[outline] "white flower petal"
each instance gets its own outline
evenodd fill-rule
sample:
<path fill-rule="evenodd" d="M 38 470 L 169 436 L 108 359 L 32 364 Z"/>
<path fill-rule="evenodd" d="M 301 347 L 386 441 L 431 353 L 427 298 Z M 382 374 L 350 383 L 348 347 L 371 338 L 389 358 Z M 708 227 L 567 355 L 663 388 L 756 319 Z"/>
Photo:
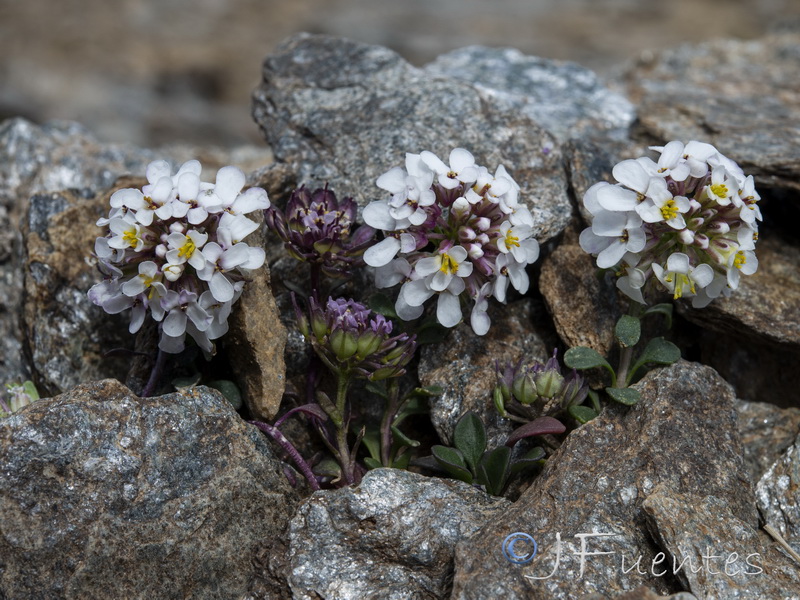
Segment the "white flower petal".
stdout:
<path fill-rule="evenodd" d="M 233 286 L 226 276 L 220 272 L 215 272 L 211 277 L 208 284 L 213 297 L 220 302 L 226 302 L 232 299 L 234 294 Z"/>
<path fill-rule="evenodd" d="M 453 327 L 459 323 L 462 319 L 462 315 L 459 298 L 456 296 L 447 292 L 439 294 L 437 306 L 437 319 L 439 323 L 446 327 Z"/>
<path fill-rule="evenodd" d="M 367 265 L 375 267 L 380 267 L 389 263 L 397 254 L 400 249 L 400 241 L 394 237 L 388 237 L 377 244 L 367 249 L 364 254 L 364 260 Z"/>

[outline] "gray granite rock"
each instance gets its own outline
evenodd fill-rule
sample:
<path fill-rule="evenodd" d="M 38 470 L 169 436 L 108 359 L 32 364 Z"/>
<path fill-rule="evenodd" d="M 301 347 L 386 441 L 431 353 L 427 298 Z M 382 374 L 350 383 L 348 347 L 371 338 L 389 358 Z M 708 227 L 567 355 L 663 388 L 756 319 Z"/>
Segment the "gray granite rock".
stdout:
<path fill-rule="evenodd" d="M 766 472 L 794 442 L 796 437 L 800 432 L 800 408 L 779 408 L 770 403 L 736 400 L 736 407 L 738 415 L 737 426 L 743 447 L 745 464 L 750 476 L 751 485 L 755 486 Z"/>
<path fill-rule="evenodd" d="M 301 504 L 291 523 L 289 542 L 290 571 L 289 582 L 294 598 L 298 600 L 324 597 L 337 600 L 373 598 L 400 599 L 447 598 L 455 544 L 470 539 L 486 520 L 502 515 L 510 505 L 508 501 L 490 496 L 473 487 L 458 481 L 429 478 L 410 472 L 392 469 L 377 469 L 367 473 L 358 487 L 317 492 Z"/>
<path fill-rule="evenodd" d="M 666 575 L 673 574 L 699 599 L 723 599 L 781 598 L 785 600 L 800 600 L 800 574 L 792 560 L 778 552 L 770 542 L 766 543 L 752 523 L 734 514 L 726 499 L 711 494 L 704 497 L 682 494 L 660 486 L 641 503 L 656 537 L 666 556 L 658 569 Z"/>
<path fill-rule="evenodd" d="M 39 401 L 0 423 L 0 463 L 4 472 L 0 482 L 0 596 L 7 598 L 143 598 L 148 597 L 237 598 L 247 591 L 253 571 L 250 561 L 262 547 L 280 542 L 297 499 L 263 436 L 237 416 L 226 399 L 213 390 L 201 387 L 161 397 L 141 399 L 113 379 L 79 386 L 59 397 Z"/>
<path fill-rule="evenodd" d="M 490 304 L 491 327 L 485 336 L 477 336 L 467 323 L 461 323 L 450 332 L 443 343 L 423 347 L 418 372 L 422 386 L 440 386 L 444 393 L 430 399 L 430 418 L 444 444 L 450 444 L 457 420 L 470 409 L 479 415 L 487 428 L 487 442 L 489 449 L 503 444 L 515 426 L 510 420 L 501 418 L 494 407 L 492 393 L 496 384 L 495 363 L 515 362 L 523 358 L 528 362 L 545 362 L 552 352 L 543 339 L 541 327 L 537 328 L 535 321 L 541 320 L 541 305 L 536 305 L 528 298 L 506 305 Z"/>
<path fill-rule="evenodd" d="M 337 194 L 352 195 L 361 206 L 384 195 L 375 185 L 376 178 L 393 167 L 403 165 L 405 153 L 429 150 L 445 158 L 453 147 L 467 147 L 479 162 L 492 170 L 502 163 L 523 189 L 519 198 L 531 208 L 535 220 L 534 235 L 542 242 L 560 233 L 571 216 L 560 149 L 554 138 L 527 116 L 495 100 L 469 83 L 415 68 L 387 48 L 326 36 L 299 34 L 286 41 L 264 62 L 263 81 L 254 94 L 253 114 L 278 161 L 288 163 L 297 173 L 298 180 L 313 188 L 328 182 Z"/>
<path fill-rule="evenodd" d="M 652 371 L 637 386 L 643 397 L 635 407 L 608 406 L 599 417 L 571 433 L 557 452 L 549 460 L 542 473 L 502 517 L 487 524 L 478 535 L 457 548 L 453 598 L 574 598 L 597 592 L 607 597 L 645 585 L 661 595 L 685 590 L 676 578 L 655 576 L 649 566 L 664 548 L 654 543 L 642 504 L 660 485 L 686 500 L 685 511 L 701 510 L 706 496 L 722 498 L 732 515 L 755 530 L 758 520 L 742 459 L 731 388 L 710 368 L 681 361 L 670 367 Z M 528 566 L 511 564 L 501 553 L 503 541 L 513 532 L 525 532 L 537 539 L 538 553 Z M 587 557 L 583 576 L 580 571 L 580 540 L 576 534 L 612 534 L 606 538 L 587 538 L 587 551 L 613 552 L 615 554 Z M 559 534 L 562 553 L 555 573 L 549 579 L 532 579 L 526 576 L 545 577 L 555 570 Z M 632 568 L 639 556 L 642 573 Z"/>
<path fill-rule="evenodd" d="M 625 97 L 606 88 L 595 73 L 575 63 L 554 60 L 526 55 L 514 48 L 491 48 L 480 46 L 469 46 L 441 55 L 423 68 L 431 74 L 449 77 L 472 84 L 481 92 L 486 100 L 522 113 L 563 142 L 573 137 L 606 137 L 624 139 L 636 116 L 635 108 Z"/>
<path fill-rule="evenodd" d="M 800 78 L 800 34 L 794 32 L 766 37 L 755 41 L 718 40 L 696 45 L 687 45 L 657 53 L 635 64 L 625 75 L 623 81 L 629 97 L 637 105 L 641 127 L 648 140 L 662 143 L 674 139 L 707 141 L 717 146 L 722 153 L 736 161 L 764 187 L 800 190 L 800 96 L 795 82 Z"/>

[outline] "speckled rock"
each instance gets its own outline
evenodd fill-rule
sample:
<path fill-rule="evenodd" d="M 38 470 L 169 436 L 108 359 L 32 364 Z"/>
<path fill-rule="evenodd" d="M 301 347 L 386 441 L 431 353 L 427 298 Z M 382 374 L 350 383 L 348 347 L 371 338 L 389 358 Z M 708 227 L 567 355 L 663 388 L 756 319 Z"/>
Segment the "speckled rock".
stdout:
<path fill-rule="evenodd" d="M 779 408 L 769 403 L 737 400 L 736 407 L 738 415 L 737 426 L 743 447 L 745 464 L 750 475 L 752 486 L 756 485 L 764 474 L 794 442 L 796 437 L 800 432 L 800 408 Z"/>
<path fill-rule="evenodd" d="M 674 575 L 699 599 L 725 599 L 780 598 L 786 600 L 800 600 L 800 575 L 791 559 L 777 551 L 771 541 L 761 536 L 752 522 L 744 521 L 733 513 L 726 499 L 711 494 L 707 496 L 685 495 L 659 485 L 642 503 L 659 543 L 666 555 L 658 571 Z"/>
<path fill-rule="evenodd" d="M 792 546 L 800 553 L 800 491 L 800 438 L 800 434 L 792 444 L 766 472 L 757 485 L 757 495 L 758 505 L 765 522 L 779 531 Z"/>
<path fill-rule="evenodd" d="M 441 55 L 423 68 L 428 72 L 470 83 L 483 93 L 486 100 L 522 113 L 562 141 L 575 137 L 601 137 L 624 138 L 636 117 L 635 108 L 625 97 L 606 88 L 595 73 L 575 63 L 554 60 L 526 55 L 514 48 L 489 48 L 481 46 L 470 46 Z"/>
<path fill-rule="evenodd" d="M 592 593 L 608 596 L 645 585 L 661 595 L 686 590 L 675 578 L 657 577 L 648 568 L 663 549 L 654 543 L 641 503 L 661 485 L 685 500 L 684 511 L 700 510 L 707 495 L 723 499 L 733 516 L 753 528 L 757 528 L 757 516 L 742 459 L 731 388 L 710 368 L 681 361 L 670 367 L 650 372 L 637 386 L 643 398 L 635 407 L 608 406 L 600 416 L 570 434 L 539 476 L 500 520 L 489 523 L 475 537 L 457 548 L 453 598 L 573 598 Z M 514 532 L 527 532 L 540 544 L 533 563 L 525 566 L 511 564 L 500 551 L 505 537 Z M 580 574 L 580 542 L 576 534 L 610 534 L 609 538 L 587 538 L 587 551 L 614 552 L 610 555 L 587 557 L 585 574 Z M 556 534 L 562 539 L 560 563 L 551 578 L 531 579 L 526 576 L 545 577 L 554 570 L 557 553 Z M 631 568 L 640 556 L 643 574 Z"/>
<path fill-rule="evenodd" d="M 800 94 L 795 83 L 800 77 L 800 34 L 794 32 L 766 37 L 755 41 L 718 40 L 696 45 L 687 45 L 655 54 L 651 59 L 640 61 L 623 77 L 628 95 L 638 107 L 641 126 L 648 139 L 660 143 L 674 139 L 707 141 L 717 146 L 722 153 L 735 160 L 764 187 L 800 190 Z"/>
<path fill-rule="evenodd" d="M 541 242 L 555 236 L 565 227 L 571 213 L 560 149 L 552 136 L 520 111 L 510 109 L 469 83 L 417 69 L 390 50 L 334 37 L 300 34 L 289 39 L 264 61 L 263 81 L 254 94 L 254 116 L 278 161 L 290 164 L 300 181 L 311 187 L 329 183 L 337 193 L 353 196 L 361 206 L 384 195 L 375 185 L 376 178 L 393 167 L 403 165 L 405 153 L 430 150 L 446 158 L 453 147 L 469 148 L 479 162 L 492 170 L 502 163 L 523 189 L 519 199 L 530 207 L 535 221 L 534 234 Z"/>
<path fill-rule="evenodd" d="M 615 324 L 621 313 L 617 292 L 614 282 L 608 278 L 598 278 L 597 271 L 593 258 L 579 247 L 576 233 L 558 247 L 543 260 L 539 281 L 539 288 L 561 339 L 567 347 L 586 346 L 594 349 L 604 356 L 609 356 L 616 344 L 613 334 Z"/>
<path fill-rule="evenodd" d="M 0 489 L 0 596 L 8 598 L 142 598 L 149 597 L 236 598 L 247 592 L 252 572 L 251 559 L 261 547 L 281 540 L 296 499 L 263 437 L 255 428 L 244 423 L 221 394 L 204 387 L 160 397 L 141 399 L 113 379 L 79 386 L 57 398 L 42 400 L 0 422 L 0 463 L 3 467 Z"/>
<path fill-rule="evenodd" d="M 514 426 L 510 420 L 501 418 L 494 407 L 492 393 L 496 384 L 495 363 L 515 362 L 523 358 L 531 363 L 535 361 L 544 362 L 552 353 L 542 336 L 542 328 L 537 328 L 535 322 L 541 320 L 542 307 L 526 298 L 505 306 L 497 304 L 490 305 L 491 328 L 485 336 L 479 336 L 474 333 L 468 323 L 462 323 L 453 329 L 442 344 L 430 345 L 423 348 L 418 370 L 420 381 L 423 386 L 440 386 L 444 393 L 430 399 L 432 422 L 444 444 L 450 443 L 455 425 L 460 417 L 469 410 L 476 412 L 482 419 L 487 429 L 487 441 L 489 449 L 503 444 Z"/>
<path fill-rule="evenodd" d="M 454 549 L 457 542 L 468 539 L 488 520 L 503 514 L 511 504 L 506 500 L 489 496 L 473 487 L 458 481 L 429 478 L 410 472 L 392 469 L 377 469 L 367 473 L 358 487 L 318 492 L 302 503 L 291 523 L 289 552 L 291 567 L 289 582 L 294 598 L 300 600 L 324 597 L 339 600 L 374 598 L 400 600 L 446 598 L 449 586 Z"/>

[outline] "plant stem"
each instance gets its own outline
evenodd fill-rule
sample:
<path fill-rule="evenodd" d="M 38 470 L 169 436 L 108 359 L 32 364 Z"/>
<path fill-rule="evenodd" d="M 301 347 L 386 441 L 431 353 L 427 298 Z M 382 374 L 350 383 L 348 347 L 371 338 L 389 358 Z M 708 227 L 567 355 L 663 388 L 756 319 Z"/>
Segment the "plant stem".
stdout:
<path fill-rule="evenodd" d="M 156 390 L 164 368 L 167 358 L 167 353 L 163 351 L 159 348 L 156 360 L 147 383 L 141 393 L 141 397 L 145 398 L 151 396 Z"/>
<path fill-rule="evenodd" d="M 315 491 L 320 489 L 319 484 L 310 467 L 291 443 L 282 433 L 278 428 L 263 422 L 255 421 L 248 421 L 268 435 L 282 447 L 292 459 L 308 481 L 310 485 Z"/>
<path fill-rule="evenodd" d="M 383 416 L 380 428 L 381 434 L 381 464 L 386 467 L 391 467 L 391 454 L 392 438 L 391 427 L 397 412 L 398 407 L 399 387 L 398 381 L 394 378 L 389 381 L 388 397 L 387 404 Z"/>
<path fill-rule="evenodd" d="M 340 464 L 343 470 L 343 475 L 348 485 L 354 484 L 353 469 L 353 463 L 350 458 L 350 451 L 347 444 L 347 437 L 349 422 L 349 416 L 345 414 L 347 395 L 347 391 L 349 384 L 349 373 L 340 371 L 337 376 L 337 394 L 336 403 L 337 415 L 331 415 L 332 419 L 337 429 L 337 433 L 336 437 Z"/>
<path fill-rule="evenodd" d="M 312 262 L 310 265 L 310 273 L 311 295 L 318 303 L 320 298 L 320 293 L 319 289 L 320 285 L 320 267 L 319 263 Z"/>
<path fill-rule="evenodd" d="M 627 378 L 633 353 L 633 347 L 621 347 L 620 362 L 616 374 L 615 388 L 627 388 Z M 638 318 L 643 307 L 641 304 L 635 301 L 631 301 L 628 308 L 628 315 Z"/>

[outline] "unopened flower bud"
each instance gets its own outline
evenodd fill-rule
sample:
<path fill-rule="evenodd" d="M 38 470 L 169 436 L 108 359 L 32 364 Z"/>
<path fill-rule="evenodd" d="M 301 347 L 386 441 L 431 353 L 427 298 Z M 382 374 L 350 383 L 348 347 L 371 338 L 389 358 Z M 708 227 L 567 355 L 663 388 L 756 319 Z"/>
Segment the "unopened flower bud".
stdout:
<path fill-rule="evenodd" d="M 490 228 L 491 224 L 491 220 L 486 217 L 479 217 L 475 222 L 475 226 L 479 231 L 484 232 Z"/>
<path fill-rule="evenodd" d="M 338 360 L 345 361 L 356 353 L 358 349 L 358 345 L 354 336 L 350 333 L 337 329 L 330 334 L 329 343 Z"/>
<path fill-rule="evenodd" d="M 514 396 L 521 404 L 528 405 L 532 403 L 538 399 L 537 391 L 537 387 L 533 379 L 527 374 L 520 374 L 514 380 L 512 386 L 512 391 Z"/>
<path fill-rule="evenodd" d="M 559 394 L 563 390 L 564 378 L 557 370 L 551 369 L 546 369 L 535 376 L 536 389 L 541 397 L 548 398 L 552 398 Z"/>
<path fill-rule="evenodd" d="M 160 244 L 155 247 L 155 253 L 158 258 L 162 259 L 165 257 L 168 250 L 167 248 L 164 244 Z"/>
<path fill-rule="evenodd" d="M 168 264 L 163 268 L 163 272 L 164 276 L 168 281 L 172 282 L 176 281 L 180 278 L 183 273 L 184 269 L 184 264 Z"/>
<path fill-rule="evenodd" d="M 169 228 L 170 232 L 175 233 L 185 233 L 186 229 L 185 224 L 181 222 L 177 221 L 170 224 Z"/>
<path fill-rule="evenodd" d="M 694 240 L 695 235 L 693 231 L 689 229 L 684 229 L 678 232 L 678 236 L 682 243 L 686 245 L 692 244 Z"/>

